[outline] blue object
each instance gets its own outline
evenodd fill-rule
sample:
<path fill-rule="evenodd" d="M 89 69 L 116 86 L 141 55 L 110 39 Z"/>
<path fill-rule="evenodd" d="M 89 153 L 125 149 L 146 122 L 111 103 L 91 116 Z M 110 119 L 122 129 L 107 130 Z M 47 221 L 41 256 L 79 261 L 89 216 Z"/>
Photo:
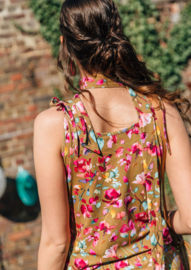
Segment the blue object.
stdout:
<path fill-rule="evenodd" d="M 38 199 L 38 193 L 37 184 L 35 180 L 31 174 L 21 166 L 20 167 L 19 165 L 18 170 L 16 177 L 16 186 L 19 197 L 25 206 L 34 206 Z"/>

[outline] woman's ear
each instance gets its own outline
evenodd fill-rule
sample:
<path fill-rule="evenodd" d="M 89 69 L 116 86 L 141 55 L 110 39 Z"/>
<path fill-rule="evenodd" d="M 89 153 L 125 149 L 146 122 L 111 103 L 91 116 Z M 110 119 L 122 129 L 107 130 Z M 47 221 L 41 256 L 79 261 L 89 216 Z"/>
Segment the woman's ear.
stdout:
<path fill-rule="evenodd" d="M 60 36 L 60 41 L 62 45 L 63 43 L 63 36 Z"/>

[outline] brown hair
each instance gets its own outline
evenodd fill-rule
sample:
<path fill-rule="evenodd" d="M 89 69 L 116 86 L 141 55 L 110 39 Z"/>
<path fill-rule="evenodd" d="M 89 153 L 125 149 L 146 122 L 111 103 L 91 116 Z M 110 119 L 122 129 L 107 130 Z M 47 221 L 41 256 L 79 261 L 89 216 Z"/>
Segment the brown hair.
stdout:
<path fill-rule="evenodd" d="M 165 101 L 175 105 L 179 111 L 182 118 L 191 124 L 191 120 L 188 118 L 187 113 L 191 106 L 189 100 L 183 97 L 180 90 L 171 92 L 163 88 L 161 78 L 158 74 L 148 69 L 145 62 L 136 53 L 128 37 L 123 34 L 122 23 L 116 6 L 112 0 L 65 0 L 61 8 L 60 21 L 60 28 L 61 32 L 64 37 L 64 44 L 60 46 L 60 50 L 58 58 L 58 68 L 63 71 L 67 83 L 65 87 L 68 92 L 70 86 L 79 93 L 88 92 L 94 110 L 102 119 L 106 121 L 97 111 L 94 98 L 88 90 L 84 90 L 78 89 L 73 86 L 73 76 L 76 75 L 76 66 L 74 57 L 78 60 L 80 64 L 87 73 L 92 75 L 99 73 L 103 74 L 109 78 L 114 79 L 120 82 L 139 93 L 143 94 L 148 97 L 153 98 L 161 97 Z M 185 106 L 185 112 L 183 109 Z"/>

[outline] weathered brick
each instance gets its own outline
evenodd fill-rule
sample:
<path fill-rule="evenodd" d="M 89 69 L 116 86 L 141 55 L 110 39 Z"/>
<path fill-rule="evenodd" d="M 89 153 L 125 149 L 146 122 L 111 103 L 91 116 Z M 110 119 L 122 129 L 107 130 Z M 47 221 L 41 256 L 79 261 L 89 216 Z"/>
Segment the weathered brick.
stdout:
<path fill-rule="evenodd" d="M 18 73 L 14 74 L 13 74 L 10 79 L 14 81 L 21 80 L 22 78 L 22 74 Z"/>
<path fill-rule="evenodd" d="M 2 33 L 1 35 L 0 33 L 0 38 L 6 38 L 15 37 L 15 33 Z"/>
<path fill-rule="evenodd" d="M 12 91 L 15 89 L 15 85 L 13 84 L 3 84 L 5 85 L 0 85 L 0 93 Z"/>
<path fill-rule="evenodd" d="M 33 136 L 33 132 L 30 133 L 17 136 L 17 139 L 21 139 L 19 140 L 23 139 L 28 138 Z M 32 119 L 34 119 L 33 117 Z"/>
<path fill-rule="evenodd" d="M 29 230 L 26 230 L 18 232 L 8 234 L 8 239 L 11 241 L 17 241 L 23 238 L 24 238 L 28 237 L 32 235 L 32 231 L 28 229 Z"/>
<path fill-rule="evenodd" d="M 29 105 L 28 108 L 29 111 L 35 111 L 39 108 L 35 105 Z"/>
<path fill-rule="evenodd" d="M 23 18 L 26 16 L 23 14 L 16 14 L 14 15 L 4 16 L 4 20 L 6 21 L 7 20 L 18 19 Z"/>
<path fill-rule="evenodd" d="M 30 81 L 26 81 L 28 82 L 21 83 L 19 84 L 17 88 L 19 89 L 17 90 L 23 91 L 21 90 L 25 90 L 31 87 L 32 85 Z"/>

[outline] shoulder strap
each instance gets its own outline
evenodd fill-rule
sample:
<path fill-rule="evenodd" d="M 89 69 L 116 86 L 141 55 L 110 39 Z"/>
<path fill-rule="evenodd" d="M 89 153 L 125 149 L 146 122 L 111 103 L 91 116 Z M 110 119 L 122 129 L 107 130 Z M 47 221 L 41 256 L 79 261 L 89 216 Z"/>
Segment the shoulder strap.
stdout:
<path fill-rule="evenodd" d="M 164 133 L 163 116 L 162 107 L 160 107 L 157 111 L 155 108 L 155 111 L 159 127 L 161 136 L 162 137 L 163 153 L 162 160 L 160 166 L 160 171 L 161 183 L 161 187 L 163 195 L 163 199 L 164 213 L 164 218 L 167 223 L 168 223 L 168 219 L 167 210 L 165 194 L 164 180 L 165 172 L 166 159 L 167 151 L 166 142 Z M 152 99 L 152 103 L 154 108 L 158 107 L 158 104 L 156 100 L 154 99 Z"/>

